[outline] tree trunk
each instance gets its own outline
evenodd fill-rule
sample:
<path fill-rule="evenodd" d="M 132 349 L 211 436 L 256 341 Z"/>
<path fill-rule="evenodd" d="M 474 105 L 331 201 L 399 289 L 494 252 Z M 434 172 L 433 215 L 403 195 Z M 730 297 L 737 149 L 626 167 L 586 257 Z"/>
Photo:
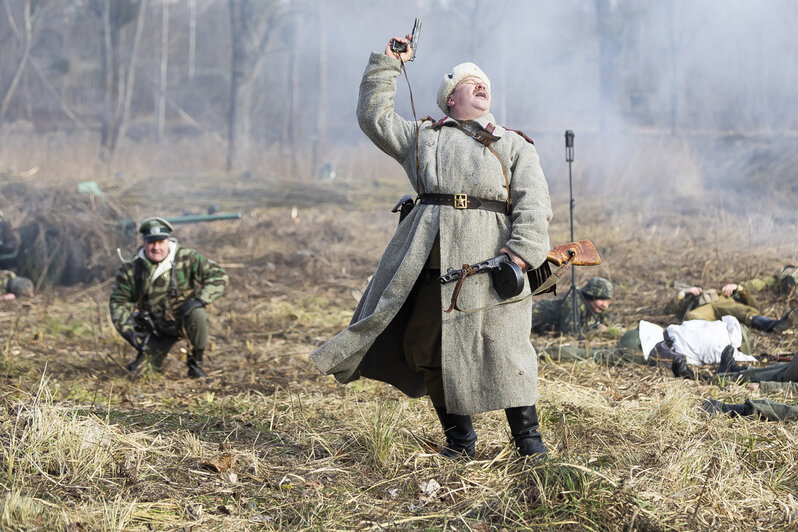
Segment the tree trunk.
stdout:
<path fill-rule="evenodd" d="M 228 147 L 225 167 L 228 172 L 245 170 L 249 167 L 251 118 L 255 80 L 263 63 L 264 51 L 269 39 L 276 14 L 275 2 L 270 2 L 264 7 L 265 1 L 258 2 L 255 10 L 252 0 L 229 0 L 232 46 L 230 96 L 228 115 Z"/>
<path fill-rule="evenodd" d="M 193 81 L 195 73 L 196 36 L 197 32 L 196 29 L 197 25 L 196 0 L 189 0 L 189 39 L 188 62 L 188 77 L 190 81 Z"/>
<path fill-rule="evenodd" d="M 23 8 L 23 30 L 19 36 L 22 46 L 22 52 L 9 85 L 0 103 L 0 121 L 1 123 L 7 111 L 14 93 L 18 85 L 27 64 L 32 43 L 32 34 L 31 9 L 30 0 L 25 0 Z M 10 25 L 15 27 L 10 7 L 8 0 L 4 0 L 5 2 Z"/>
<path fill-rule="evenodd" d="M 252 59 L 249 55 L 247 25 L 251 18 L 251 3 L 247 0 L 229 0 L 231 23 L 232 55 L 231 64 L 230 99 L 228 115 L 228 146 L 226 162 L 226 171 L 243 170 L 248 166 L 249 148 L 250 116 L 252 104 L 251 71 Z"/>
<path fill-rule="evenodd" d="M 599 127 L 602 132 L 610 131 L 616 129 L 617 125 L 616 68 L 618 62 L 619 48 L 618 40 L 620 37 L 613 19 L 611 0 L 595 0 L 597 23 L 597 29 L 599 41 L 599 74 L 600 78 Z"/>
<path fill-rule="evenodd" d="M 159 87 L 157 103 L 157 133 L 156 138 L 158 142 L 163 140 L 165 133 L 165 123 L 166 101 L 167 84 L 168 62 L 169 16 L 169 2 L 163 2 L 162 6 L 160 59 L 159 82 Z"/>
<path fill-rule="evenodd" d="M 106 87 L 104 99 L 105 107 L 101 132 L 102 157 L 106 162 L 110 162 L 120 139 L 124 138 L 127 128 L 135 80 L 135 72 L 138 50 L 143 30 L 148 0 L 140 0 L 136 3 L 124 3 L 118 0 L 104 0 L 102 12 L 103 20 L 103 36 L 104 76 Z M 121 45 L 120 30 L 129 20 L 126 13 L 120 12 L 125 8 L 137 9 L 133 40 L 127 65 L 122 65 L 118 59 L 120 55 L 118 52 Z M 118 10 L 112 18 L 112 7 Z"/>
<path fill-rule="evenodd" d="M 327 133 L 328 99 L 327 100 L 328 91 L 327 44 L 327 22 L 324 9 L 325 3 L 321 1 L 318 5 L 318 90 L 315 132 L 313 138 L 310 173 L 311 177 L 315 176 L 322 165 L 321 158 L 324 154 L 323 149 Z"/>
<path fill-rule="evenodd" d="M 110 10 L 110 0 L 104 0 L 102 10 L 102 26 L 103 32 L 101 42 L 102 64 L 102 75 L 104 83 L 103 110 L 101 116 L 100 145 L 106 150 L 101 154 L 104 159 L 111 156 L 107 149 L 110 143 L 113 127 L 114 108 L 113 104 L 118 88 L 115 78 L 114 41 L 118 40 L 113 37 L 114 30 L 111 23 Z"/>
<path fill-rule="evenodd" d="M 121 111 L 121 115 L 118 121 L 117 133 L 114 138 L 114 143 L 109 147 L 112 155 L 119 141 L 124 138 L 128 124 L 135 79 L 135 70 L 137 59 L 138 49 L 144 24 L 148 0 L 140 0 L 138 16 L 136 22 L 135 32 L 128 64 L 126 68 L 126 80 L 123 88 L 124 98 Z"/>

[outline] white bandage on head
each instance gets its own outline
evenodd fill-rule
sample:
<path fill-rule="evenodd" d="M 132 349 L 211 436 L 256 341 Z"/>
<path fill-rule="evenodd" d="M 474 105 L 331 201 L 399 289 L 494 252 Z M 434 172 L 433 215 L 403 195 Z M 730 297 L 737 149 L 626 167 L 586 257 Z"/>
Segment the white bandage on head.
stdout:
<path fill-rule="evenodd" d="M 462 80 L 471 76 L 479 78 L 485 82 L 489 91 L 491 87 L 490 81 L 486 74 L 476 65 L 470 62 L 467 62 L 456 65 L 451 72 L 444 75 L 437 94 L 437 103 L 440 109 L 448 116 L 449 110 L 447 103 L 448 98 Z"/>

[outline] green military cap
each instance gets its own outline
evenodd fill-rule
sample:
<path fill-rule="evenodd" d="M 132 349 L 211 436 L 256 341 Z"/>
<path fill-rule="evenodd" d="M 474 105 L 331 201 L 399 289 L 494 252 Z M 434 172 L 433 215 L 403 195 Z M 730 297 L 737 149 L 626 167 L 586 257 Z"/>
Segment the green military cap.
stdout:
<path fill-rule="evenodd" d="M 150 217 L 141 221 L 138 231 L 142 234 L 143 239 L 148 242 L 155 240 L 160 240 L 168 238 L 174 229 L 172 225 L 165 219 L 158 217 Z"/>
<path fill-rule="evenodd" d="M 613 295 L 612 294 L 613 290 L 611 282 L 605 278 L 601 277 L 594 277 L 589 279 L 581 291 L 583 295 L 596 299 L 612 299 Z"/>

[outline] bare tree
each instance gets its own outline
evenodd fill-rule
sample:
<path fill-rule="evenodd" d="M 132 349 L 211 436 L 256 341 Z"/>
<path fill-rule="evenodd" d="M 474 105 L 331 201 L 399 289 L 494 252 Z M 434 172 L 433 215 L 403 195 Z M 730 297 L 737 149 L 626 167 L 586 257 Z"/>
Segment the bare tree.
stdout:
<path fill-rule="evenodd" d="M 317 34 L 318 44 L 318 91 L 316 121 L 311 152 L 311 175 L 315 174 L 321 166 L 320 158 L 323 153 L 323 146 L 327 135 L 328 125 L 328 74 L 327 53 L 328 49 L 327 34 L 327 27 L 324 2 L 318 4 L 317 13 L 318 30 Z"/>
<path fill-rule="evenodd" d="M 8 109 L 10 102 L 21 79 L 29 58 L 33 39 L 32 8 L 30 0 L 24 0 L 22 20 L 22 28 L 17 27 L 9 0 L 3 0 L 6 13 L 10 27 L 21 43 L 22 50 L 13 75 L 10 82 L 3 95 L 2 100 L 0 100 L 0 121 L 1 123 Z"/>
<path fill-rule="evenodd" d="M 148 0 L 93 0 L 92 7 L 102 20 L 102 37 L 101 41 L 102 59 L 102 75 L 104 87 L 103 112 L 101 116 L 101 141 L 103 159 L 109 160 L 113 155 L 119 140 L 125 137 L 133 94 L 138 49 L 141 38 L 147 8 Z M 135 20 L 134 33 L 126 63 L 122 59 L 122 29 Z"/>
<path fill-rule="evenodd" d="M 161 35 L 160 58 L 159 81 L 159 87 L 157 101 L 156 137 L 159 142 L 163 139 L 165 131 L 165 121 L 166 101 L 168 62 L 169 55 L 168 51 L 169 33 L 169 2 L 163 2 L 161 8 Z"/>
<path fill-rule="evenodd" d="M 601 131 L 614 130 L 617 126 L 617 117 L 616 113 L 617 105 L 617 68 L 621 47 L 620 42 L 621 34 L 619 21 L 615 14 L 611 0 L 595 0 L 597 28 L 599 43 L 600 106 L 599 127 Z"/>
<path fill-rule="evenodd" d="M 226 161 L 226 171 L 236 171 L 245 169 L 249 167 L 251 119 L 250 118 L 253 105 L 254 83 L 263 64 L 266 46 L 283 10 L 277 0 L 272 0 L 256 2 L 252 0 L 229 0 L 229 6 L 231 26 L 232 56 L 228 118 L 228 145 Z"/>

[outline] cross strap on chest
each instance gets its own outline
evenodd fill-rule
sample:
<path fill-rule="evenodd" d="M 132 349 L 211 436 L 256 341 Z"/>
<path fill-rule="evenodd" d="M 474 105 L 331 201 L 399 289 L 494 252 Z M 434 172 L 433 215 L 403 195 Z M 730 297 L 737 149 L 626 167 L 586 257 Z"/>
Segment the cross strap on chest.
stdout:
<path fill-rule="evenodd" d="M 490 134 L 483 130 L 471 131 L 465 127 L 458 123 L 457 126 L 462 132 L 471 137 L 484 146 L 495 156 L 501 167 L 507 193 L 506 205 L 505 212 L 508 214 L 512 212 L 512 204 L 511 193 L 508 175 L 502 159 L 493 147 L 492 148 L 493 139 Z"/>

